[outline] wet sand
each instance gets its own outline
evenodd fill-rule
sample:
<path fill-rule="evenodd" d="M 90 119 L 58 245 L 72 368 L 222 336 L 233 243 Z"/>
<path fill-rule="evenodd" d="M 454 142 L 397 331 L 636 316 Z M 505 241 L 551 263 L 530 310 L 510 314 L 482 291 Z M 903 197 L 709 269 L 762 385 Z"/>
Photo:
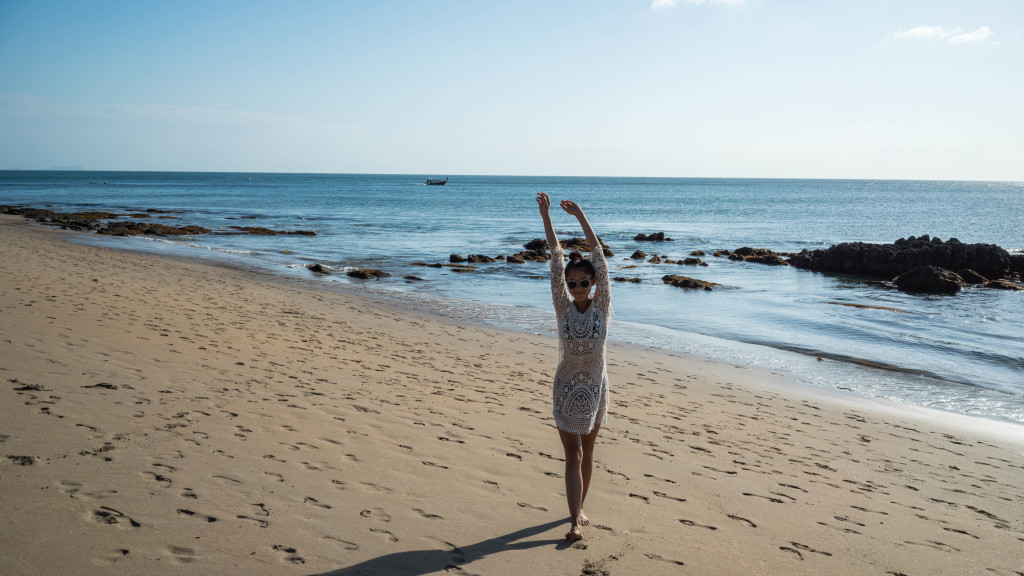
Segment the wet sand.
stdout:
<path fill-rule="evenodd" d="M 879 574 L 1024 574 L 1024 445 L 1019 427 L 898 407 L 806 388 L 772 373 L 612 344 L 608 350 L 612 403 L 609 426 L 599 436 L 593 482 L 585 508 L 592 521 L 583 541 L 568 547 L 561 450 L 550 412 L 550 383 L 558 356 L 551 338 L 454 323 L 355 295 L 316 289 L 289 280 L 205 263 L 68 243 L 73 233 L 36 227 L 18 217 L 0 217 L 0 508 L 0 565 L 10 574 L 531 574 Z"/>

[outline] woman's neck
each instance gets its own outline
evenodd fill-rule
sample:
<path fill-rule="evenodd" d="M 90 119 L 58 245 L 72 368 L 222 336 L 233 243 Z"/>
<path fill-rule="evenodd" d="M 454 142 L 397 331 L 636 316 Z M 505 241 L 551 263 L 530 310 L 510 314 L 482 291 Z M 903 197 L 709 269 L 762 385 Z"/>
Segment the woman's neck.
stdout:
<path fill-rule="evenodd" d="M 588 297 L 584 299 L 583 298 L 575 299 L 573 302 L 579 312 L 581 313 L 585 312 L 591 303 L 592 299 Z"/>

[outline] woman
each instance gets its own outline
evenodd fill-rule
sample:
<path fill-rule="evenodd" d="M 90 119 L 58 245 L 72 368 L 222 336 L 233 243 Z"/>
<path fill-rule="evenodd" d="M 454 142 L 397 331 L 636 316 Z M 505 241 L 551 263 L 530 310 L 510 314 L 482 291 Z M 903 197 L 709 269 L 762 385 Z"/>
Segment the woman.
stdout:
<path fill-rule="evenodd" d="M 575 251 L 566 265 L 564 261 L 564 253 L 555 234 L 549 215 L 550 198 L 542 191 L 537 197 L 551 255 L 551 287 L 557 320 L 559 343 L 559 362 L 554 380 L 553 399 L 553 413 L 565 454 L 565 484 L 572 529 L 564 536 L 570 542 L 582 539 L 582 527 L 590 523 L 582 508 L 592 476 L 594 445 L 601 425 L 605 423 L 609 399 L 608 382 L 605 361 L 605 347 L 608 324 L 613 317 L 608 271 L 602 248 L 582 209 L 573 201 L 561 200 L 561 208 L 578 219 L 589 244 L 591 256 L 588 261 Z"/>

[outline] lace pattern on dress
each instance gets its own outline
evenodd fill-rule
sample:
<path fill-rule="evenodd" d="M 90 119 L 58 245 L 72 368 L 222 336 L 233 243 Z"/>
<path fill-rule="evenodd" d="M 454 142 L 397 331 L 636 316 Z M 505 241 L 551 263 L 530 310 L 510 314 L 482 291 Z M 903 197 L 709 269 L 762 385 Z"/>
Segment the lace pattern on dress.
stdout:
<path fill-rule="evenodd" d="M 553 388 L 553 413 L 557 426 L 561 429 L 574 434 L 587 434 L 593 430 L 595 423 L 606 424 L 609 393 L 605 358 L 608 324 L 613 316 L 610 300 L 610 285 L 607 267 L 603 252 L 599 247 L 591 253 L 590 260 L 595 270 L 595 290 L 590 306 L 581 314 L 572 302 L 565 284 L 564 250 L 560 246 L 552 249 L 551 272 L 551 286 L 557 321 L 559 342 L 559 361 Z"/>

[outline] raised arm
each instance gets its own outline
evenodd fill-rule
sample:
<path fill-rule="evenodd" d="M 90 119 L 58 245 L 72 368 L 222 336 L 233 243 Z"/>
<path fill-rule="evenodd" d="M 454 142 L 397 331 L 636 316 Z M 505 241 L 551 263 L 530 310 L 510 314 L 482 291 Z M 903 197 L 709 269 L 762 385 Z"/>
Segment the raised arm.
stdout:
<path fill-rule="evenodd" d="M 546 238 L 549 248 L 552 249 L 559 246 L 558 240 L 551 223 L 549 211 L 551 203 L 550 199 L 547 194 L 543 192 L 539 192 L 536 198 L 544 224 Z"/>
<path fill-rule="evenodd" d="M 561 207 L 569 214 L 575 216 L 578 220 L 583 230 L 591 249 L 591 252 L 602 251 L 599 239 L 594 231 L 581 207 L 574 202 L 567 200 L 561 200 Z"/>

